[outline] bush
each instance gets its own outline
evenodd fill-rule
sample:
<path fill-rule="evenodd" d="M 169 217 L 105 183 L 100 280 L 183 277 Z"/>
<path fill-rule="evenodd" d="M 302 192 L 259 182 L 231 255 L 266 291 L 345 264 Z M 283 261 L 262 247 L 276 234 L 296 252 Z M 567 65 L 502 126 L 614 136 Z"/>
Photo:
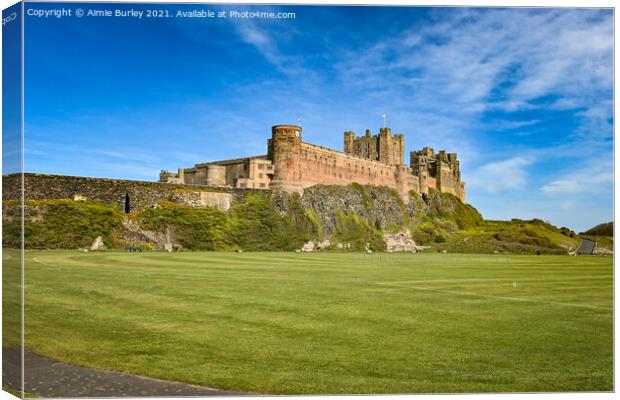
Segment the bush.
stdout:
<path fill-rule="evenodd" d="M 135 215 L 143 229 L 164 232 L 170 227 L 174 234 L 176 240 L 183 248 L 198 250 L 219 250 L 230 249 L 233 244 L 227 233 L 228 218 L 225 213 L 213 207 L 195 209 L 167 202 L 158 207 L 145 209 Z"/>
<path fill-rule="evenodd" d="M 299 201 L 299 196 L 293 196 L 279 205 L 287 210 L 281 213 L 276 206 L 275 199 L 268 194 L 249 194 L 240 202 L 234 204 L 228 214 L 213 207 L 195 209 L 171 203 L 163 203 L 157 208 L 145 209 L 136 215 L 144 229 L 164 231 L 169 227 L 173 230 L 176 241 L 186 249 L 195 250 L 230 250 L 238 248 L 253 251 L 293 250 L 300 247 L 307 241 L 317 237 L 318 228 L 316 218 L 310 213 L 306 213 Z"/>
<path fill-rule="evenodd" d="M 89 247 L 98 236 L 102 237 L 104 244 L 108 247 L 115 247 L 117 230 L 122 226 L 122 215 L 117 208 L 113 206 L 89 201 L 77 202 L 71 200 L 54 199 L 50 200 L 24 201 L 24 239 L 26 248 L 33 249 L 73 249 Z M 3 228 L 4 232 L 3 245 L 16 248 L 21 247 L 21 228 L 19 204 L 15 202 L 4 202 L 3 210 L 7 217 L 3 218 Z"/>
<path fill-rule="evenodd" d="M 340 211 L 336 212 L 336 224 L 334 234 L 334 239 L 343 243 L 350 243 L 353 250 L 364 250 L 367 242 L 374 251 L 382 251 L 387 248 L 380 231 L 373 229 L 364 218 L 354 214 L 350 214 Z"/>

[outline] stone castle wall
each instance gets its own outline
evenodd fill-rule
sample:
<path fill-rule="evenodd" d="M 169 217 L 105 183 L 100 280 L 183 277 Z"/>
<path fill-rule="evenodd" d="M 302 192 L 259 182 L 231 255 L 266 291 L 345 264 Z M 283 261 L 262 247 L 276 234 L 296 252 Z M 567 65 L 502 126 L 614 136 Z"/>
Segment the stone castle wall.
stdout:
<path fill-rule="evenodd" d="M 408 192 L 412 190 L 419 191 L 419 183 L 417 178 L 410 174 L 409 167 L 399 164 L 391 164 L 359 157 L 327 148 L 303 142 L 300 128 L 295 126 L 275 126 L 273 130 L 272 138 L 269 142 L 269 155 L 273 161 L 275 171 L 274 178 L 271 183 L 271 189 L 302 192 L 304 188 L 319 184 L 334 185 L 347 185 L 353 182 L 365 185 L 385 186 L 396 190 L 403 196 L 403 200 L 408 201 Z"/>
<path fill-rule="evenodd" d="M 24 196 L 26 200 L 62 199 L 81 200 L 88 199 L 117 205 L 123 211 L 128 204 L 129 211 L 138 211 L 145 208 L 152 207 L 164 201 L 168 201 L 192 207 L 215 206 L 222 210 L 228 210 L 233 202 L 241 200 L 248 194 L 257 191 L 250 189 L 243 189 L 176 184 L 127 180 L 25 173 L 24 178 Z M 3 175 L 3 200 L 20 199 L 20 174 Z"/>
<path fill-rule="evenodd" d="M 160 182 L 203 184 L 208 181 L 231 187 L 251 187 L 261 189 L 271 189 L 303 193 L 304 188 L 319 184 L 330 185 L 348 185 L 354 182 L 358 183 L 390 187 L 396 190 L 407 200 L 409 191 L 413 190 L 419 193 L 428 193 L 429 188 L 453 194 L 465 202 L 465 185 L 460 179 L 459 163 L 455 153 L 447 153 L 443 150 L 436 154 L 433 149 L 426 147 L 422 151 L 411 152 L 411 165 L 404 165 L 404 134 L 392 135 L 390 128 L 381 128 L 378 135 L 372 135 L 368 129 L 364 136 L 357 137 L 352 131 L 344 132 L 344 152 L 304 142 L 302 138 L 302 127 L 293 125 L 277 125 L 272 127 L 272 137 L 268 141 L 268 155 L 196 164 L 193 168 L 181 169 L 176 174 L 163 170 L 160 175 Z M 209 168 L 226 168 L 226 179 L 209 179 L 210 172 Z M 218 169 L 218 175 L 223 175 L 222 171 Z"/>
<path fill-rule="evenodd" d="M 225 186 L 237 188 L 253 188 L 268 189 L 273 170 L 271 162 L 266 156 L 251 157 L 197 164 L 191 168 L 179 168 L 177 173 L 161 170 L 159 181 L 165 183 L 176 183 L 197 185 L 218 186 Z"/>

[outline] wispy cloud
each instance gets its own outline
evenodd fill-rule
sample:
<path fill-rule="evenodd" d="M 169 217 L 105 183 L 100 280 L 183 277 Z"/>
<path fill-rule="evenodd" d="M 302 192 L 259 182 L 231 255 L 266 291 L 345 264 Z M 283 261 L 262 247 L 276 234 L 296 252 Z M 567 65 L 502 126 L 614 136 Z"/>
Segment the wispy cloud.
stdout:
<path fill-rule="evenodd" d="M 609 162 L 605 160 L 601 160 L 597 163 L 590 163 L 553 180 L 541 187 L 542 192 L 551 195 L 571 195 L 585 193 L 596 195 L 607 192 L 611 192 L 613 185 L 613 169 Z"/>
<path fill-rule="evenodd" d="M 597 134 L 610 137 L 611 129 L 608 123 L 612 109 L 604 104 L 610 98 L 612 74 L 613 25 L 609 14 L 602 16 L 596 13 L 582 10 L 552 10 L 510 9 L 478 11 L 464 9 L 456 12 L 437 11 L 437 21 L 388 38 L 382 37 L 359 53 L 346 51 L 337 68 L 345 86 L 377 88 L 384 89 L 379 99 L 399 113 L 411 106 L 421 112 L 445 116 L 471 128 L 455 133 L 465 140 L 477 122 L 483 122 L 487 112 L 498 111 L 509 113 L 522 110 L 547 110 L 559 107 L 581 110 L 582 124 L 587 130 L 593 124 L 599 126 Z M 443 124 L 427 127 L 438 133 L 443 131 Z M 512 118 L 507 123 L 520 124 Z"/>
<path fill-rule="evenodd" d="M 481 189 L 491 193 L 495 193 L 513 191 L 519 190 L 525 186 L 528 178 L 527 173 L 527 167 L 531 165 L 534 160 L 530 158 L 516 157 L 509 159 L 490 163 L 483 165 L 473 172 L 469 181 L 469 186 Z"/>

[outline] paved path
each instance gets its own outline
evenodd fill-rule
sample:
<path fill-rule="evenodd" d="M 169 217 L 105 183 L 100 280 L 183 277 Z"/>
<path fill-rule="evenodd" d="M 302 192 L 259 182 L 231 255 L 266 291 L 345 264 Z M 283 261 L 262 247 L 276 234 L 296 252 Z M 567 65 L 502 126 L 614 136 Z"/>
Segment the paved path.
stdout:
<path fill-rule="evenodd" d="M 579 247 L 577 250 L 577 254 L 589 255 L 593 254 L 594 251 L 596 247 L 597 242 L 589 239 L 583 238 L 581 238 L 581 242 Z"/>
<path fill-rule="evenodd" d="M 25 352 L 25 392 L 44 397 L 123 397 L 154 396 L 160 397 L 183 396 L 216 396 L 247 395 L 247 393 L 225 391 L 216 389 L 177 382 L 165 381 L 128 374 L 74 366 L 43 357 L 30 352 Z M 21 356 L 21 351 L 17 348 L 3 349 L 2 385 L 6 387 L 19 391 Z"/>

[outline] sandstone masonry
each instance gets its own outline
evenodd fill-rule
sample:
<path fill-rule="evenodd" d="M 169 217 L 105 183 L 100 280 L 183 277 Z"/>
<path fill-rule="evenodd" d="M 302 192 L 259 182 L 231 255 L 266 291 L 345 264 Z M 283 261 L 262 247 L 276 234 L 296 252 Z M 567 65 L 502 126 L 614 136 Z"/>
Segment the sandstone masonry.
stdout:
<path fill-rule="evenodd" d="M 177 172 L 161 171 L 160 182 L 165 183 L 204 185 L 219 187 L 269 189 L 303 193 L 303 189 L 317 184 L 332 185 L 347 185 L 353 183 L 387 186 L 396 190 L 407 200 L 409 190 L 428 195 L 429 188 L 453 194 L 462 201 L 466 202 L 465 185 L 461 180 L 460 168 L 456 153 L 447 153 L 443 150 L 437 153 L 430 147 L 410 153 L 410 165 L 406 165 L 404 159 L 404 134 L 392 134 L 390 128 L 381 128 L 378 135 L 372 135 L 368 129 L 360 138 L 350 131 L 344 133 L 344 152 L 302 142 L 302 127 L 293 125 L 277 125 L 272 128 L 272 135 L 267 144 L 267 155 L 202 163 L 190 168 L 180 168 Z"/>

